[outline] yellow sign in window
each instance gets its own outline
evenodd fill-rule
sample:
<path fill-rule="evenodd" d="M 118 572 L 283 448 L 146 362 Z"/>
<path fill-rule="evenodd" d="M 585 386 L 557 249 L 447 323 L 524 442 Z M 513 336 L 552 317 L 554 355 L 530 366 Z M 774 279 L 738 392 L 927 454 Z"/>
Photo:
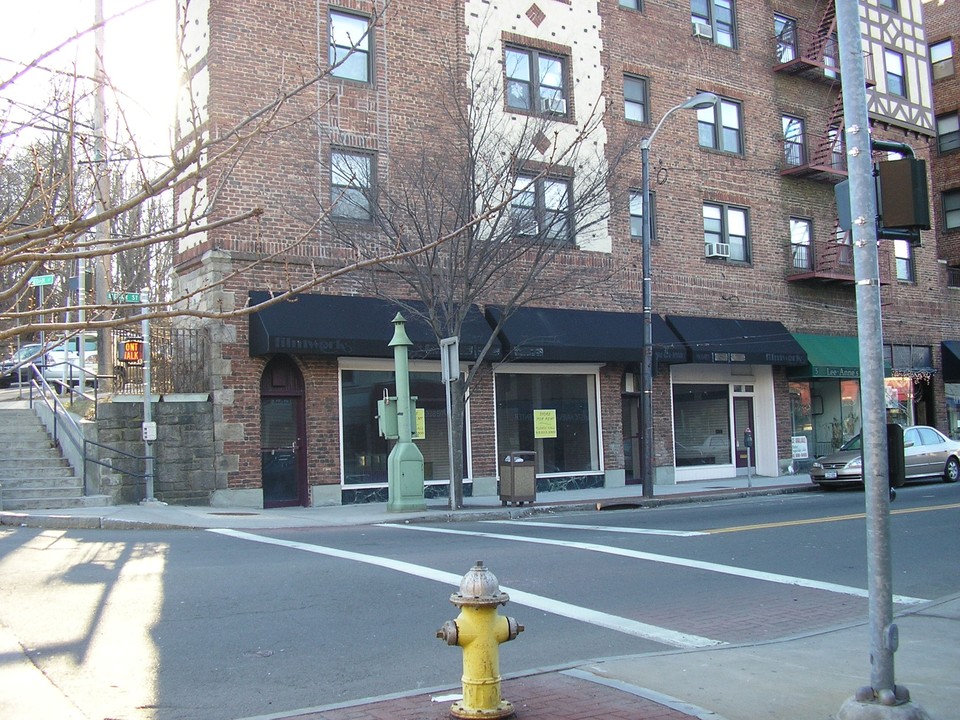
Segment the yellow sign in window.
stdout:
<path fill-rule="evenodd" d="M 545 438 L 557 438 L 557 430 L 556 409 L 536 409 L 533 411 L 534 429 L 534 437 L 538 439 Z"/>

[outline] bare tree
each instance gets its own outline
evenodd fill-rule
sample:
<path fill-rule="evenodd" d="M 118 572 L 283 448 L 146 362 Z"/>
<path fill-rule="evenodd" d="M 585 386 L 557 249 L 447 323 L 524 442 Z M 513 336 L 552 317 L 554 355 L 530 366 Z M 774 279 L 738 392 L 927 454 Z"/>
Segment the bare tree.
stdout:
<path fill-rule="evenodd" d="M 79 265 L 109 260 L 112 269 L 105 278 L 121 290 L 133 290 L 146 280 L 142 270 L 150 266 L 151 299 L 142 318 L 196 317 L 222 319 L 255 311 L 253 306 L 224 311 L 202 304 L 198 299 L 212 290 L 277 259 L 297 245 L 308 241 L 316 225 L 309 226 L 286 246 L 206 284 L 178 294 L 157 286 L 157 274 L 164 272 L 176 244 L 224 227 L 257 222 L 266 213 L 283 213 L 283 208 L 251 206 L 230 209 L 225 215 L 217 206 L 216 185 L 224 185 L 251 145 L 296 123 L 310 122 L 324 102 L 312 100 L 299 117 L 288 109 L 340 64 L 350 59 L 348 54 L 331 67 L 325 61 L 286 74 L 279 80 L 274 96 L 226 126 L 211 126 L 190 85 L 182 89 L 176 143 L 162 158 L 142 152 L 116 91 L 105 153 L 97 148 L 99 130 L 88 121 L 97 80 L 58 71 L 60 90 L 47 105 L 0 117 L 0 173 L 4 180 L 0 196 L 0 341 L 45 331 L 63 333 L 113 327 L 130 322 L 130 315 L 108 302 L 72 301 L 67 282 Z M 393 251 L 382 257 L 362 257 L 352 265 L 318 273 L 280 290 L 265 304 L 277 303 L 363 266 L 402 259 L 405 253 Z M 29 78 L 48 74 L 44 63 L 58 51 L 101 27 L 96 24 L 31 60 L 0 81 L 0 93 Z M 42 307 L 30 280 L 46 273 L 56 276 L 55 285 L 44 294 Z M 186 36 L 188 17 L 186 12 L 180 13 L 180 40 Z M 109 239 L 98 237 L 96 228 L 109 225 Z M 181 67 L 188 68 L 190 60 L 181 43 Z M 97 190 L 110 175 L 110 191 Z"/>
<path fill-rule="evenodd" d="M 608 252 L 592 272 L 573 259 L 579 254 L 604 249 L 611 203 L 618 202 L 613 179 L 621 153 L 611 153 L 604 141 L 602 99 L 598 98 L 571 123 L 567 113 L 504 113 L 503 66 L 479 62 L 482 53 L 470 53 L 465 60 L 451 49 L 445 77 L 434 100 L 436 120 L 423 130 L 424 142 L 417 150 L 391 157 L 380 184 L 372 183 L 366 165 L 333 153 L 328 173 L 333 179 L 333 211 L 324 219 L 324 229 L 365 261 L 402 251 L 402 258 L 370 267 L 357 281 L 368 292 L 398 303 L 408 318 L 421 318 L 439 339 L 459 336 L 473 306 L 495 304 L 497 323 L 470 369 L 452 383 L 453 467 L 451 471 L 451 508 L 463 507 L 463 454 L 465 405 L 501 329 L 517 309 L 608 282 L 615 272 Z M 355 219 L 372 219 L 372 229 L 365 232 Z"/>

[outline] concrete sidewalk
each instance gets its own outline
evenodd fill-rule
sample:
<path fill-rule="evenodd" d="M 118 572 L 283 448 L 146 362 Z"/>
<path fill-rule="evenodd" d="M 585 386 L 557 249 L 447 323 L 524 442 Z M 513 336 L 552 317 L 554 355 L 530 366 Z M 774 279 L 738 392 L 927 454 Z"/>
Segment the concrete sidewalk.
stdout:
<path fill-rule="evenodd" d="M 451 512 L 446 498 L 426 500 L 426 510 L 415 512 L 390 512 L 385 502 L 324 507 L 263 509 L 252 508 L 168 505 L 162 502 L 63 509 L 11 511 L 0 511 L 0 525 L 64 528 L 197 528 L 272 529 L 290 527 L 332 527 L 394 522 L 447 522 L 524 517 L 541 514 L 639 507 L 654 507 L 666 504 L 712 501 L 750 496 L 812 491 L 818 489 L 805 473 L 774 478 L 745 476 L 677 485 L 656 485 L 653 498 L 643 498 L 640 485 L 628 485 L 623 487 L 538 493 L 536 503 L 504 506 L 496 497 L 466 497 L 464 509 Z"/>
<path fill-rule="evenodd" d="M 667 652 L 599 660 L 568 667 L 537 670 L 503 679 L 502 697 L 514 704 L 518 720 L 603 718 L 614 720 L 831 720 L 859 687 L 870 683 L 868 623 L 861 623 L 767 643 L 699 650 Z M 877 718 L 915 717 L 921 707 L 932 720 L 956 719 L 960 696 L 960 594 L 899 614 L 897 620 L 902 643 L 896 656 L 898 683 L 911 691 L 911 705 L 885 709 Z M 242 720 L 440 720 L 449 717 L 450 704 L 459 697 L 459 688 L 443 688 L 246 718 Z"/>

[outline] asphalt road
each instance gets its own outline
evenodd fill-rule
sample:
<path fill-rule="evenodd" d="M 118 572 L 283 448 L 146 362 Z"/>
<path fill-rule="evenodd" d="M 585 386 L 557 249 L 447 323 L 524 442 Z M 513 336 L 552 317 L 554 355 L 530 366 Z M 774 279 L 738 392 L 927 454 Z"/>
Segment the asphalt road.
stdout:
<path fill-rule="evenodd" d="M 457 685 L 462 651 L 436 639 L 435 630 L 458 611 L 448 600 L 459 579 L 478 560 L 483 560 L 512 598 L 501 612 L 516 617 L 527 630 L 500 651 L 503 673 L 597 658 L 723 643 L 748 643 L 803 633 L 867 616 L 866 542 L 862 492 L 843 491 L 779 496 L 643 510 L 566 514 L 508 523 L 401 524 L 318 530 L 306 529 L 248 533 L 205 531 L 80 531 L 0 528 L 0 690 L 6 720 L 46 717 L 35 693 L 15 697 L 20 687 L 10 672 L 25 665 L 63 702 L 57 717 L 169 720 L 190 719 L 230 720 L 406 690 Z M 893 589 L 900 607 L 960 591 L 960 567 L 953 552 L 960 540 L 960 485 L 928 484 L 903 488 L 892 507 Z"/>

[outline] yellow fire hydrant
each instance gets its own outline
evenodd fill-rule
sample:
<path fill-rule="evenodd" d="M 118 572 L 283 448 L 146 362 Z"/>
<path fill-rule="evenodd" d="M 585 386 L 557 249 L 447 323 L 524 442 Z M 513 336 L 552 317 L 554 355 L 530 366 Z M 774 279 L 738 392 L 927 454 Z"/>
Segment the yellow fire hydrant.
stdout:
<path fill-rule="evenodd" d="M 513 639 L 525 629 L 513 618 L 500 615 L 496 606 L 507 604 L 510 596 L 500 591 L 498 579 L 483 565 L 483 561 L 477 561 L 476 565 L 461 579 L 458 593 L 451 594 L 450 601 L 462 610 L 456 620 L 447 620 L 437 632 L 437 637 L 446 641 L 448 645 L 459 645 L 463 650 L 463 673 L 462 677 L 463 699 L 453 704 L 450 713 L 456 718 L 505 718 L 515 713 L 512 704 L 501 698 L 501 679 L 499 669 L 499 644 Z"/>

